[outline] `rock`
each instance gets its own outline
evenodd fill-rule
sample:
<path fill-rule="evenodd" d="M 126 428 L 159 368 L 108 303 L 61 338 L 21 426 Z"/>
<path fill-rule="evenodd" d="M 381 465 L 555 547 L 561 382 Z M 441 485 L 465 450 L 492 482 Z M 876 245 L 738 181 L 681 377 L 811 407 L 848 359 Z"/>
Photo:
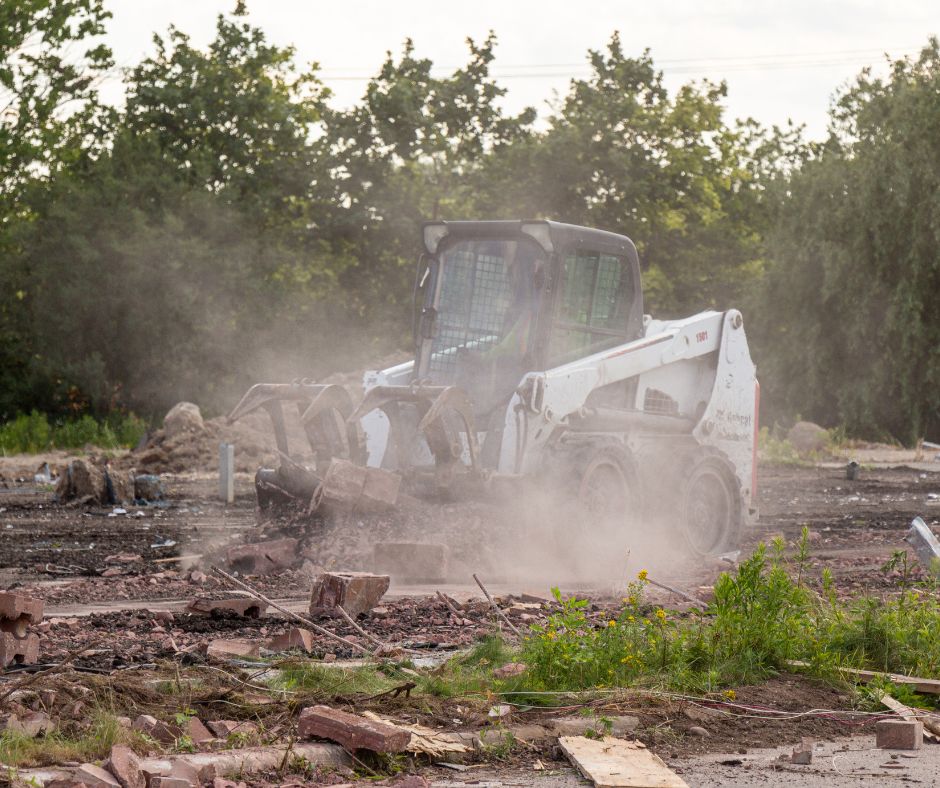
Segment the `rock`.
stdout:
<path fill-rule="evenodd" d="M 917 720 L 897 719 L 885 719 L 877 721 L 875 725 L 876 741 L 876 747 L 883 749 L 912 750 L 921 748 L 923 741 L 923 723 Z"/>
<path fill-rule="evenodd" d="M 195 766 L 180 758 L 173 758 L 170 763 L 170 771 L 168 777 L 172 779 L 181 780 L 190 785 L 197 786 L 201 785 L 202 779 L 199 772 Z"/>
<path fill-rule="evenodd" d="M 523 663 L 509 663 L 494 670 L 493 673 L 494 678 L 503 679 L 521 675 L 527 670 L 527 666 Z"/>
<path fill-rule="evenodd" d="M 447 576 L 448 556 L 448 548 L 442 544 L 402 542 L 375 543 L 373 550 L 373 568 L 376 573 L 386 574 L 400 582 L 427 583 L 445 582 Z"/>
<path fill-rule="evenodd" d="M 26 713 L 12 713 L 4 715 L 0 720 L 0 730 L 14 732 L 34 738 L 44 733 L 49 733 L 53 731 L 55 726 L 47 713 L 39 711 Z"/>
<path fill-rule="evenodd" d="M 829 434 L 823 427 L 811 422 L 802 421 L 795 424 L 788 432 L 787 439 L 800 454 L 808 454 L 822 451 L 827 447 L 829 440 Z"/>
<path fill-rule="evenodd" d="M 366 749 L 374 752 L 389 753 L 397 753 L 405 750 L 411 739 L 410 731 L 381 721 L 375 720 L 322 705 L 304 708 L 301 712 L 298 721 L 298 736 L 302 738 L 316 737 L 335 741 L 348 750 Z"/>
<path fill-rule="evenodd" d="M 388 784 L 390 788 L 430 788 L 431 784 L 427 779 L 419 775 L 398 775 Z"/>
<path fill-rule="evenodd" d="M 180 402 L 173 406 L 164 417 L 163 427 L 167 437 L 173 437 L 182 433 L 201 433 L 206 429 L 198 406 L 188 402 Z"/>
<path fill-rule="evenodd" d="M 105 764 L 105 768 L 111 772 L 123 788 L 146 788 L 146 780 L 141 768 L 139 760 L 131 748 L 123 745 L 114 745 Z"/>
<path fill-rule="evenodd" d="M 105 788 L 121 788 L 121 784 L 117 780 L 111 773 L 100 767 L 90 763 L 86 763 L 77 768 L 74 774 L 75 779 L 83 783 L 91 788 L 101 786 Z"/>
<path fill-rule="evenodd" d="M 165 488 L 159 476 L 152 474 L 140 474 L 134 477 L 134 496 L 136 500 L 149 501 L 159 501 L 165 499 Z"/>
<path fill-rule="evenodd" d="M 246 658 L 255 658 L 260 656 L 260 645 L 259 643 L 241 639 L 216 639 L 211 641 L 208 645 L 206 653 L 209 658 L 213 658 L 225 660 L 235 657 Z"/>
<path fill-rule="evenodd" d="M 700 737 L 705 737 L 710 736 L 708 732 L 705 728 L 698 726 L 693 726 L 688 729 L 689 735 Z"/>
<path fill-rule="evenodd" d="M 267 646 L 268 650 L 278 652 L 293 650 L 300 650 L 309 653 L 313 650 L 314 639 L 313 638 L 313 633 L 308 630 L 292 627 L 287 633 L 277 636 L 270 640 Z"/>
<path fill-rule="evenodd" d="M 226 552 L 225 559 L 230 568 L 245 574 L 267 574 L 277 570 L 291 568 L 300 558 L 298 547 L 300 542 L 294 538 L 282 539 L 232 547 Z"/>
<path fill-rule="evenodd" d="M 196 788 L 200 783 L 189 780 L 185 778 L 169 776 L 153 776 L 149 782 L 149 788 Z"/>
<path fill-rule="evenodd" d="M 238 615 L 256 619 L 260 617 L 267 609 L 267 604 L 249 597 L 239 597 L 221 600 L 204 598 L 198 598 L 190 602 L 186 609 L 189 612 L 207 614 L 232 612 Z"/>
<path fill-rule="evenodd" d="M 335 615 L 337 607 L 341 606 L 347 614 L 354 618 L 376 606 L 389 587 L 390 579 L 387 575 L 377 575 L 359 572 L 333 572 L 320 574 L 315 580 L 312 587 L 310 609 L 311 615 Z"/>
<path fill-rule="evenodd" d="M 65 469 L 61 474 L 55 489 L 56 499 L 63 502 L 92 497 L 97 503 L 104 503 L 106 498 L 106 488 L 104 474 L 91 463 L 81 459 L 76 459 L 69 462 Z"/>

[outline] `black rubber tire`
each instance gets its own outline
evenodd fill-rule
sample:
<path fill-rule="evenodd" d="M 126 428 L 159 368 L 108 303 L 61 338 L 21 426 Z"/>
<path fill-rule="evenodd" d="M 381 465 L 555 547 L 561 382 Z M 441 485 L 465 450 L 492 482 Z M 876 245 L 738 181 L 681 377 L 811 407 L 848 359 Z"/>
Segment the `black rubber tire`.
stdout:
<path fill-rule="evenodd" d="M 704 556 L 715 555 L 730 551 L 738 546 L 743 522 L 741 487 L 730 461 L 720 451 L 705 449 L 693 454 L 684 467 L 678 506 L 678 527 L 685 544 L 694 555 Z"/>

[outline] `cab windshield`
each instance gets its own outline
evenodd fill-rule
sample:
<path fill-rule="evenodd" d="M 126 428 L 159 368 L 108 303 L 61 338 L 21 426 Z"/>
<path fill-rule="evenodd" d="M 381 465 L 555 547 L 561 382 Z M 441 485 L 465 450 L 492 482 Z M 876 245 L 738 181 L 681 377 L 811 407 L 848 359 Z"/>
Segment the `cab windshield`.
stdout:
<path fill-rule="evenodd" d="M 544 283 L 545 255 L 537 244 L 526 239 L 496 239 L 464 238 L 447 245 L 439 255 L 437 313 L 437 323 L 428 358 L 425 376 L 442 385 L 459 384 L 476 393 L 475 401 L 482 406 L 484 401 L 508 386 L 511 391 L 525 372 L 531 356 L 540 295 Z"/>

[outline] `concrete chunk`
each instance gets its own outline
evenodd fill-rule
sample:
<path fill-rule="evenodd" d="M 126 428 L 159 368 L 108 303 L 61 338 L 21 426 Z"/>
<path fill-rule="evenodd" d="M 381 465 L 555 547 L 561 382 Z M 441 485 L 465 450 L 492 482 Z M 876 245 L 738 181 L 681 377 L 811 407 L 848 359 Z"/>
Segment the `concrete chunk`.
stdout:
<path fill-rule="evenodd" d="M 358 572 L 343 572 L 339 573 L 323 573 L 314 580 L 311 596 L 310 611 L 311 615 L 335 615 L 337 607 L 341 606 L 350 616 L 355 617 L 370 610 L 376 606 L 389 587 L 390 579 L 387 575 L 380 575 Z"/>
<path fill-rule="evenodd" d="M 878 720 L 875 727 L 877 747 L 883 749 L 911 750 L 920 749 L 923 742 L 923 723 L 916 720 Z"/>
<path fill-rule="evenodd" d="M 396 753 L 406 750 L 411 738 L 410 731 L 387 723 L 342 711 L 327 706 L 320 705 L 306 708 L 301 711 L 298 721 L 298 735 L 302 738 L 318 737 L 331 740 L 340 744 L 348 750 L 365 749 L 376 752 Z"/>
<path fill-rule="evenodd" d="M 290 568 L 299 560 L 298 540 L 293 538 L 282 539 L 232 547 L 226 553 L 226 562 L 233 569 L 246 574 L 267 574 L 278 570 Z"/>
<path fill-rule="evenodd" d="M 929 527 L 921 517 L 916 517 L 912 522 L 909 530 L 904 540 L 911 545 L 920 563 L 929 571 L 935 575 L 940 574 L 940 543 Z"/>
<path fill-rule="evenodd" d="M 334 459 L 327 470 L 321 486 L 322 504 L 336 511 L 379 512 L 386 511 L 396 505 L 400 488 L 401 478 L 398 474 L 378 468 L 360 466 L 346 460 Z"/>
<path fill-rule="evenodd" d="M 377 573 L 386 574 L 400 582 L 444 582 L 447 576 L 448 550 L 444 544 L 403 542 L 375 543 L 373 550 L 373 568 Z"/>

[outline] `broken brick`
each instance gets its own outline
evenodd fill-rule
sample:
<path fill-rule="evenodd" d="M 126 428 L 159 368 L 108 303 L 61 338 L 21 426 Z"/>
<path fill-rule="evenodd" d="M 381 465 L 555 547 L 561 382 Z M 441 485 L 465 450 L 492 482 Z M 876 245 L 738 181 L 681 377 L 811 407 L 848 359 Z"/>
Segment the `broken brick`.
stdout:
<path fill-rule="evenodd" d="M 250 618 L 258 618 L 267 610 L 267 604 L 251 598 L 241 597 L 226 599 L 212 599 L 201 597 L 190 602 L 186 609 L 189 612 L 207 614 L 230 612 Z"/>
<path fill-rule="evenodd" d="M 0 632 L 0 667 L 5 668 L 11 664 L 33 664 L 38 661 L 39 653 L 39 637 L 35 634 L 29 634 L 22 638 L 18 638 L 9 632 Z"/>
<path fill-rule="evenodd" d="M 314 642 L 313 633 L 308 630 L 292 627 L 288 632 L 277 636 L 273 638 L 269 641 L 267 646 L 268 650 L 278 652 L 290 650 L 300 650 L 310 653 L 313 649 Z"/>
<path fill-rule="evenodd" d="M 76 780 L 92 788 L 102 787 L 103 788 L 121 788 L 120 784 L 117 780 L 111 773 L 100 767 L 86 762 L 76 769 L 74 776 Z"/>
<path fill-rule="evenodd" d="M 260 657 L 260 645 L 259 643 L 241 639 L 215 639 L 208 644 L 206 653 L 209 658 L 226 659 L 235 657 L 248 658 Z"/>
<path fill-rule="evenodd" d="M 411 731 L 380 721 L 371 719 L 321 705 L 306 708 L 301 711 L 298 721 L 298 735 L 302 738 L 317 737 L 337 742 L 348 750 L 365 749 L 376 752 L 395 753 L 404 751 L 411 739 Z"/>
<path fill-rule="evenodd" d="M 36 624 L 42 619 L 44 605 L 43 600 L 11 592 L 0 592 L 0 618 L 10 620 L 24 618 L 28 624 Z"/>
<path fill-rule="evenodd" d="M 388 589 L 390 581 L 389 576 L 357 572 L 343 572 L 339 573 L 323 573 L 314 580 L 311 593 L 310 610 L 311 615 L 334 615 L 340 606 L 353 618 L 374 608 Z"/>
<path fill-rule="evenodd" d="M 875 727 L 876 739 L 876 747 L 883 749 L 912 750 L 921 748 L 923 741 L 923 723 L 917 720 L 897 719 L 877 720 Z"/>
<path fill-rule="evenodd" d="M 197 745 L 205 743 L 215 738 L 205 725 L 197 717 L 192 717 L 187 722 L 184 728 L 185 735 L 189 737 L 193 743 Z"/>
<path fill-rule="evenodd" d="M 401 582 L 444 582 L 447 576 L 448 550 L 444 544 L 400 542 L 375 543 L 373 550 L 373 569 L 380 574 L 387 574 Z"/>
<path fill-rule="evenodd" d="M 294 538 L 281 539 L 232 547 L 226 553 L 226 562 L 231 568 L 243 573 L 256 575 L 269 573 L 281 569 L 291 568 L 299 559 L 298 540 Z"/>
<path fill-rule="evenodd" d="M 251 736 L 257 733 L 258 729 L 254 723 L 247 721 L 223 720 L 213 720 L 206 723 L 207 726 L 216 737 L 222 739 L 226 739 L 233 734 L 238 734 L 246 736 Z"/>
<path fill-rule="evenodd" d="M 173 744 L 183 733 L 182 729 L 178 726 L 165 723 L 150 715 L 139 715 L 135 720 L 132 727 L 137 730 L 149 736 L 153 739 L 164 744 Z"/>
<path fill-rule="evenodd" d="M 104 765 L 114 776 L 123 788 L 146 788 L 146 779 L 141 769 L 140 761 L 132 749 L 124 745 L 114 745 L 111 749 L 108 759 Z"/>

